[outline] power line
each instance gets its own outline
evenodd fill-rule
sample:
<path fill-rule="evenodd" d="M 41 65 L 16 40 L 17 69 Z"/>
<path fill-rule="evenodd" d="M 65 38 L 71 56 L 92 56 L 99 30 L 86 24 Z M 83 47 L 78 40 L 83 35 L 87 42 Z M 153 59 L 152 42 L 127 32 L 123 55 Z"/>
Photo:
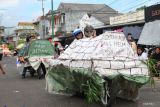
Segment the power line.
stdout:
<path fill-rule="evenodd" d="M 160 4 L 160 1 L 157 1 L 157 2 L 152 5 Z"/>
<path fill-rule="evenodd" d="M 139 6 L 146 3 L 146 2 L 151 1 L 149 0 L 147 1 L 146 1 L 142 3 L 132 7 L 127 9 L 122 10 L 122 12 L 128 11 L 130 9 L 131 10 L 135 7 Z M 159 4 L 160 2 L 160 1 L 155 2 L 157 3 L 151 4 L 154 5 Z M 132 3 L 133 3 L 133 2 L 132 1 Z M 128 4 L 129 4 L 129 3 L 128 2 Z M 121 10 L 120 9 L 120 11 L 121 11 Z"/>
<path fill-rule="evenodd" d="M 108 5 L 104 5 L 102 8 L 89 12 L 91 14 L 96 14 L 100 12 L 102 12 L 100 11 L 104 9 L 107 8 L 106 6 L 110 7 Z M 114 8 L 112 11 L 103 11 L 103 13 L 115 13 L 119 13 L 116 11 L 114 12 Z M 112 9 L 111 6 L 110 8 Z"/>
<path fill-rule="evenodd" d="M 114 3 L 118 0 L 113 0 L 112 2 L 107 5 L 110 5 L 114 4 Z"/>
<path fill-rule="evenodd" d="M 127 1 L 124 5 L 123 3 L 124 7 L 127 7 L 134 3 L 138 2 L 138 0 L 134 1 L 136 0 L 133 1 L 128 3 Z M 122 8 L 122 10 L 123 10 L 123 9 Z"/>
<path fill-rule="evenodd" d="M 140 6 L 148 2 L 148 1 L 152 1 L 151 0 L 147 0 L 139 4 L 129 8 L 122 10 L 122 12 L 129 11 L 127 10 L 132 10 L 134 8 L 138 6 Z"/>

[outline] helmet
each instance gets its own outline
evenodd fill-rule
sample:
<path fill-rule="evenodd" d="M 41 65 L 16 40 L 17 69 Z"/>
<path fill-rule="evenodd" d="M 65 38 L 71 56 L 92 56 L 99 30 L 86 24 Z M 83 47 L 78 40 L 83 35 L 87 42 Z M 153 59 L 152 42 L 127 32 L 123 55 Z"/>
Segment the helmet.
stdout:
<path fill-rule="evenodd" d="M 75 29 L 72 34 L 72 35 L 76 37 L 78 34 L 82 32 L 81 29 Z"/>

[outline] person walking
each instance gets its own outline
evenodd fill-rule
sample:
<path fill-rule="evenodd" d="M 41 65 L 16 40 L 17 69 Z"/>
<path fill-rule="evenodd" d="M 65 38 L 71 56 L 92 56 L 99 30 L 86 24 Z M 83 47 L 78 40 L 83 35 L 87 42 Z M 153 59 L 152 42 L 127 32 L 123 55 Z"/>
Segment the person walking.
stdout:
<path fill-rule="evenodd" d="M 22 78 L 26 78 L 25 77 L 28 67 L 30 67 L 30 62 L 29 64 L 28 58 L 24 58 L 26 57 L 28 53 L 28 49 L 30 44 L 30 36 L 28 36 L 27 38 L 26 36 L 26 41 L 25 45 L 21 51 L 23 51 L 19 53 L 19 59 L 23 64 L 24 62 L 24 66 L 22 74 Z"/>
<path fill-rule="evenodd" d="M 0 70 L 2 74 L 5 74 L 5 72 L 2 65 L 1 60 L 2 62 L 3 52 L 2 43 L 2 39 L 0 35 Z"/>

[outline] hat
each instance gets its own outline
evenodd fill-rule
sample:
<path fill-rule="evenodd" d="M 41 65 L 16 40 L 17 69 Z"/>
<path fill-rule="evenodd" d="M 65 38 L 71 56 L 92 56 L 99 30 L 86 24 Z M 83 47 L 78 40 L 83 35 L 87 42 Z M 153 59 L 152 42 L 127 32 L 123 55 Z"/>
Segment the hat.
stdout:
<path fill-rule="evenodd" d="M 81 29 L 75 29 L 72 34 L 73 36 L 77 36 L 78 34 L 82 32 Z"/>

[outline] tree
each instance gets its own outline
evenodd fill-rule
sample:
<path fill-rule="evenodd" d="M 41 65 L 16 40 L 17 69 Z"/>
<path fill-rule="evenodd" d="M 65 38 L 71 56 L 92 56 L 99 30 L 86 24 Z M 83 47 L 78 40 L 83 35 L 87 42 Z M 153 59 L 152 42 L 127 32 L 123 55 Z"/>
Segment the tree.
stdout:
<path fill-rule="evenodd" d="M 143 10 L 148 6 L 143 5 L 145 6 L 142 6 L 136 9 L 136 11 Z"/>

